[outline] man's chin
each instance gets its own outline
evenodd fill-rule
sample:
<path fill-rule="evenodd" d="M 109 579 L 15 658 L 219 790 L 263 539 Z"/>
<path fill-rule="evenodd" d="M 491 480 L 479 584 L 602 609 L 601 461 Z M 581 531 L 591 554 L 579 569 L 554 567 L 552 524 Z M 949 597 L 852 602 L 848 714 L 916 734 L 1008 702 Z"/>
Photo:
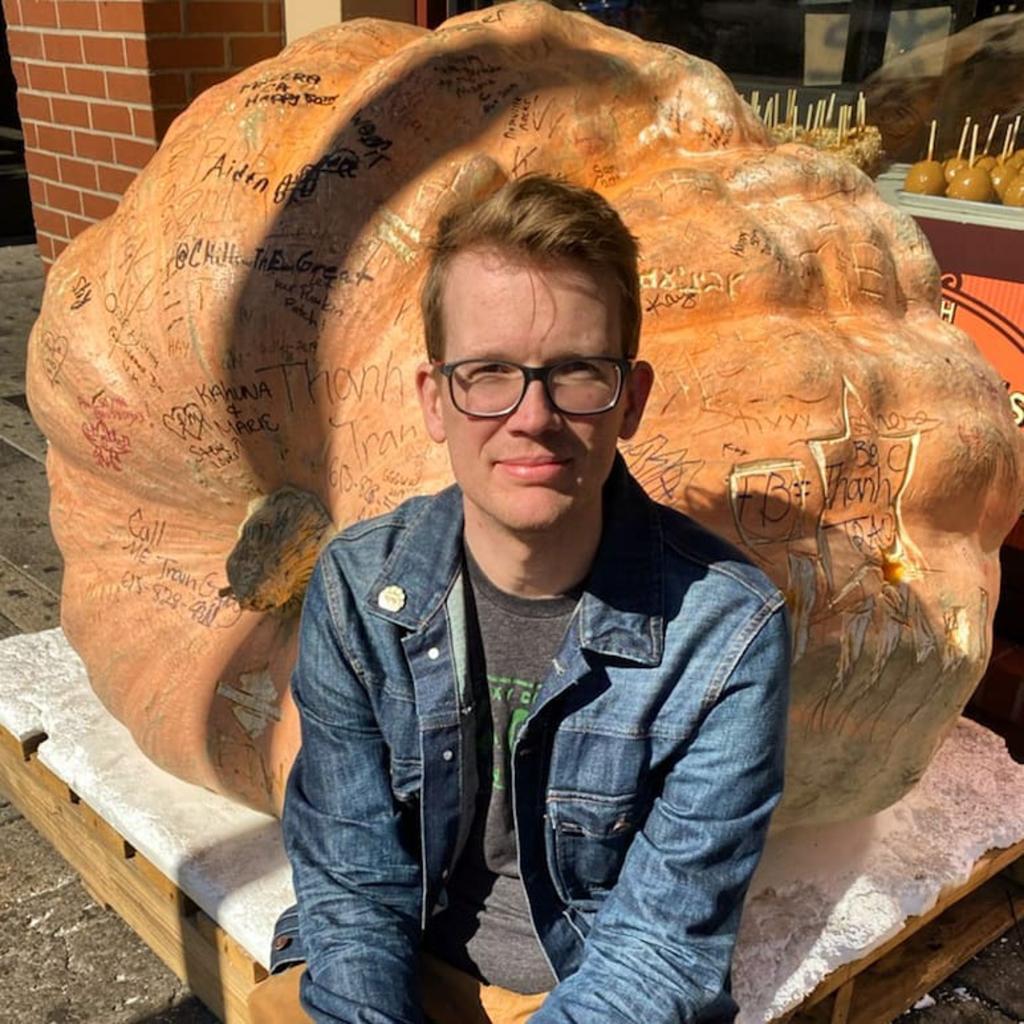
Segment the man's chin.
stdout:
<path fill-rule="evenodd" d="M 575 503 L 571 497 L 548 489 L 535 488 L 530 490 L 534 493 L 512 497 L 494 510 L 493 517 L 511 532 L 527 536 L 535 536 L 550 532 L 562 525 L 571 514 Z"/>

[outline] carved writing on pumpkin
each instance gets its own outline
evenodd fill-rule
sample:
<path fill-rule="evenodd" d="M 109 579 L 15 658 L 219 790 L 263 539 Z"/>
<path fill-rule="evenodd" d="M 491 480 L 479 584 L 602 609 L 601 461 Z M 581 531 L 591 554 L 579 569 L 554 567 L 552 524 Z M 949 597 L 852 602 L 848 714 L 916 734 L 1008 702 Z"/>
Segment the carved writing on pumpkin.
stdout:
<path fill-rule="evenodd" d="M 154 280 L 150 277 L 138 290 L 130 302 L 123 303 L 116 292 L 108 292 L 104 298 L 104 306 L 113 321 L 107 332 L 113 348 L 117 350 L 121 367 L 127 378 L 134 384 L 144 384 L 161 394 L 165 391 L 159 374 L 160 358 L 150 346 L 137 324 L 142 322 L 132 314 L 149 308 L 151 301 L 147 298 Z"/>
<path fill-rule="evenodd" d="M 90 281 L 83 275 L 79 275 L 72 287 L 73 300 L 70 306 L 71 311 L 75 311 L 85 306 L 92 299 L 92 290 Z"/>
<path fill-rule="evenodd" d="M 523 135 L 539 132 L 546 126 L 548 138 L 552 138 L 566 115 L 564 111 L 554 114 L 556 100 L 550 97 L 542 105 L 540 94 L 535 94 L 530 96 L 516 96 L 511 102 L 503 138 L 511 140 Z"/>
<path fill-rule="evenodd" d="M 885 569 L 887 561 L 897 560 L 907 573 L 915 570 L 915 559 L 901 520 L 901 497 L 912 477 L 921 433 L 919 429 L 889 428 L 868 414 L 852 384 L 844 378 L 841 402 L 841 426 L 831 435 L 810 439 L 806 442 L 817 464 L 823 495 L 823 506 L 818 525 L 818 545 L 826 578 L 837 601 L 858 583 L 868 568 Z M 851 552 L 854 564 L 846 575 L 841 576 L 837 564 L 849 564 Z"/>
<path fill-rule="evenodd" d="M 211 572 L 201 579 L 188 572 L 176 559 L 166 557 L 157 562 L 159 577 L 153 582 L 134 570 L 125 570 L 120 581 L 120 587 L 132 596 L 148 597 L 155 607 L 178 613 L 205 628 L 228 629 L 240 620 L 242 610 L 234 598 L 222 594 L 226 584 L 219 583 Z"/>
<path fill-rule="evenodd" d="M 689 484 L 705 464 L 705 460 L 700 458 L 690 458 L 686 447 L 672 448 L 670 439 L 661 433 L 652 437 L 630 443 L 622 447 L 622 453 L 633 475 L 655 500 L 668 501 L 680 495 L 680 487 Z"/>
<path fill-rule="evenodd" d="M 725 292 L 731 300 L 736 298 L 739 283 L 747 276 L 746 271 L 735 271 L 725 275 L 709 270 L 692 270 L 682 265 L 666 268 L 653 268 L 640 273 L 640 288 L 645 289 L 704 291 L 716 291 Z"/>
<path fill-rule="evenodd" d="M 312 164 L 308 164 L 296 172 L 289 172 L 282 176 L 275 188 L 273 198 L 275 204 L 296 204 L 309 199 L 315 194 L 322 180 L 326 177 L 333 177 L 345 179 L 355 179 L 360 167 L 360 158 L 356 152 L 347 146 L 338 146 Z"/>
<path fill-rule="evenodd" d="M 251 266 L 252 262 L 232 240 L 217 240 L 200 237 L 189 240 L 182 240 L 176 243 L 172 263 L 173 271 L 181 271 L 187 267 L 194 269 L 209 266 Z"/>
<path fill-rule="evenodd" d="M 759 460 L 734 465 L 729 476 L 730 504 L 736 529 L 742 541 L 749 547 L 786 542 L 799 535 L 803 511 L 813 483 L 808 477 L 803 463 L 798 460 Z"/>
<path fill-rule="evenodd" d="M 187 403 L 180 406 L 174 406 L 168 412 L 163 414 L 161 420 L 163 426 L 183 440 L 190 437 L 196 440 L 202 439 L 206 424 L 202 409 L 195 403 Z"/>
<path fill-rule="evenodd" d="M 381 162 L 391 160 L 387 153 L 393 145 L 392 140 L 383 136 L 379 132 L 375 123 L 360 109 L 353 117 L 352 122 L 356 129 L 364 157 L 368 162 L 368 167 L 372 168 Z"/>
<path fill-rule="evenodd" d="M 290 253 L 287 249 L 280 247 L 257 247 L 252 264 L 255 270 L 264 273 L 296 273 L 320 279 L 329 284 L 339 277 L 339 267 L 335 264 L 324 263 L 314 258 L 314 249 L 305 249 L 296 256 Z"/>
<path fill-rule="evenodd" d="M 647 298 L 644 311 L 657 315 L 661 309 L 667 310 L 679 305 L 683 309 L 695 308 L 702 296 L 718 293 L 733 301 L 737 298 L 739 285 L 747 275 L 747 271 L 735 271 L 725 274 L 709 270 L 692 270 L 681 265 L 666 269 L 655 268 L 641 272 L 640 285 L 644 291 L 657 293 Z"/>
<path fill-rule="evenodd" d="M 131 438 L 105 423 L 95 421 L 82 423 L 82 432 L 92 447 L 92 454 L 97 465 L 120 472 L 123 468 L 121 459 L 132 451 Z"/>
<path fill-rule="evenodd" d="M 611 164 L 595 164 L 592 169 L 594 177 L 593 184 L 595 188 L 607 187 L 615 184 L 621 179 L 617 168 Z"/>
<path fill-rule="evenodd" d="M 513 83 L 500 84 L 499 78 L 504 69 L 499 65 L 490 63 L 476 54 L 467 54 L 448 58 L 436 67 L 438 88 L 459 98 L 473 96 L 479 99 L 483 114 L 489 114 L 505 99 L 516 92 L 518 87 Z"/>
<path fill-rule="evenodd" d="M 312 88 L 318 86 L 322 80 L 319 74 L 309 72 L 291 71 L 262 76 L 242 84 L 239 89 L 239 93 L 287 90 L 297 84 L 306 87 Z"/>
<path fill-rule="evenodd" d="M 669 309 L 679 306 L 683 309 L 691 309 L 697 306 L 697 292 L 682 289 L 677 291 L 661 293 L 650 299 L 645 307 L 645 313 L 652 313 L 656 315 L 660 309 Z"/>
<path fill-rule="evenodd" d="M 225 405 L 242 401 L 257 401 L 264 398 L 273 399 L 273 391 L 266 380 L 247 382 L 203 382 L 193 386 L 197 400 L 205 406 Z"/>
<path fill-rule="evenodd" d="M 224 468 L 240 459 L 240 440 L 236 437 L 231 439 L 232 448 L 227 447 L 222 441 L 216 441 L 211 444 L 203 446 L 197 445 L 190 445 L 188 451 L 195 458 L 197 465 L 211 464 L 214 469 Z"/>
<path fill-rule="evenodd" d="M 183 306 L 182 300 L 173 294 L 170 289 L 164 289 L 162 297 L 162 309 L 168 318 L 164 325 L 165 342 L 168 353 L 173 356 L 184 355 L 188 350 L 189 342 L 184 332 L 185 318 L 182 312 Z"/>
<path fill-rule="evenodd" d="M 529 162 L 538 150 L 538 146 L 532 146 L 528 150 L 518 145 L 516 145 L 510 173 L 512 177 L 517 178 L 526 173 L 529 169 Z"/>
<path fill-rule="evenodd" d="M 319 367 L 308 359 L 275 363 L 256 368 L 253 373 L 270 375 L 271 380 L 279 380 L 284 388 L 289 411 L 295 411 L 297 401 L 312 405 L 325 404 L 329 407 L 336 407 L 350 401 L 360 401 L 367 397 L 382 402 L 387 401 L 400 408 L 404 402 L 404 384 L 401 368 L 394 360 L 394 353 L 389 351 L 383 367 L 373 363 L 352 367 L 343 366 Z"/>
<path fill-rule="evenodd" d="M 317 191 L 322 182 L 334 178 L 355 179 L 362 169 L 371 169 L 379 164 L 391 160 L 387 153 L 392 145 L 392 140 L 381 135 L 375 123 L 360 111 L 355 114 L 351 122 L 356 137 L 352 145 L 338 145 L 313 163 L 307 164 L 297 171 L 284 174 L 274 189 L 273 203 L 293 205 L 310 199 Z"/>
<path fill-rule="evenodd" d="M 752 253 L 771 255 L 775 253 L 775 248 L 772 241 L 765 232 L 758 228 L 747 230 L 740 230 L 735 242 L 730 246 L 730 252 L 737 256 L 745 256 Z"/>
<path fill-rule="evenodd" d="M 44 331 L 42 337 L 42 355 L 45 375 L 53 384 L 57 383 L 68 352 L 68 339 L 62 335 L 58 336 L 50 331 Z"/>
<path fill-rule="evenodd" d="M 95 418 L 104 422 L 124 424 L 125 426 L 140 422 L 144 419 L 142 414 L 130 408 L 127 402 L 117 395 L 102 389 L 97 392 L 87 401 L 79 397 L 78 402 L 81 409 L 91 412 Z"/>
<path fill-rule="evenodd" d="M 317 259 L 313 249 L 305 249 L 297 253 L 279 247 L 271 248 L 257 247 L 252 264 L 254 269 L 265 274 L 290 273 L 309 277 L 313 283 L 331 284 L 335 282 L 360 284 L 373 281 L 373 277 L 361 270 L 355 271 Z"/>
<path fill-rule="evenodd" d="M 300 290 L 295 281 L 288 285 L 275 280 L 275 290 L 281 290 L 289 293 L 284 298 L 285 309 L 300 319 L 310 327 L 319 328 L 322 314 L 331 314 L 339 317 L 343 315 L 344 307 L 336 303 L 328 296 L 320 292 L 315 291 L 308 285 Z"/>
<path fill-rule="evenodd" d="M 333 106 L 338 98 L 338 94 L 330 95 L 292 89 L 287 83 L 280 83 L 276 89 L 248 96 L 245 102 L 246 107 L 266 104 L 270 104 L 294 107 L 301 106 Z"/>
<path fill-rule="evenodd" d="M 416 439 L 419 430 L 412 424 L 403 425 L 397 431 L 371 432 L 364 437 L 360 433 L 361 425 L 353 421 L 343 424 L 348 442 L 344 456 L 334 454 L 328 466 L 328 483 L 332 489 L 360 503 L 356 518 L 361 519 L 393 508 L 408 496 L 422 478 L 422 453 L 407 451 L 400 470 L 392 465 L 382 469 L 378 462 L 401 446 Z"/>
<path fill-rule="evenodd" d="M 277 432 L 280 428 L 270 412 L 240 408 L 237 403 L 258 403 L 264 400 L 273 400 L 273 392 L 267 380 L 249 382 L 203 382 L 192 387 L 197 401 L 173 407 L 161 416 L 161 421 L 164 427 L 183 440 L 209 441 L 209 433 L 213 431 L 232 442 L 244 436 L 265 432 Z M 221 457 L 219 450 L 215 447 L 189 451 L 202 457 Z"/>
<path fill-rule="evenodd" d="M 410 424 L 404 424 L 399 427 L 378 431 L 374 430 L 364 434 L 364 424 L 355 420 L 335 421 L 332 418 L 331 425 L 341 431 L 348 444 L 347 450 L 354 458 L 356 468 L 367 469 L 378 459 L 396 450 L 402 445 L 418 436 L 417 428 Z"/>
<path fill-rule="evenodd" d="M 162 542 L 167 526 L 167 520 L 148 518 L 141 507 L 137 507 L 130 514 L 127 521 L 128 539 L 120 548 L 128 554 L 129 559 L 140 564 L 147 564 Z"/>
<path fill-rule="evenodd" d="M 123 470 L 122 459 L 132 451 L 132 442 L 130 436 L 124 432 L 130 426 L 143 420 L 143 416 L 134 410 L 119 396 L 101 390 L 93 395 L 89 401 L 79 397 L 79 406 L 90 414 L 81 427 L 83 435 L 91 446 L 94 459 L 99 466 L 119 472 Z"/>
<path fill-rule="evenodd" d="M 221 435 L 232 439 L 244 436 L 266 432 L 275 433 L 279 431 L 280 427 L 274 420 L 269 412 L 258 412 L 250 414 L 241 410 L 233 404 L 226 407 L 227 418 L 217 417 L 211 418 L 211 424 Z"/>
<path fill-rule="evenodd" d="M 239 162 L 233 158 L 229 161 L 228 154 L 225 152 L 220 154 L 216 160 L 205 172 L 200 180 L 204 182 L 212 175 L 216 175 L 217 179 L 232 184 L 242 184 L 248 189 L 261 194 L 267 191 L 270 182 L 268 177 L 259 173 L 251 167 L 249 160 Z"/>
<path fill-rule="evenodd" d="M 721 455 L 724 457 L 730 455 L 738 457 L 742 457 L 749 454 L 748 450 L 731 442 L 724 442 L 721 447 Z"/>

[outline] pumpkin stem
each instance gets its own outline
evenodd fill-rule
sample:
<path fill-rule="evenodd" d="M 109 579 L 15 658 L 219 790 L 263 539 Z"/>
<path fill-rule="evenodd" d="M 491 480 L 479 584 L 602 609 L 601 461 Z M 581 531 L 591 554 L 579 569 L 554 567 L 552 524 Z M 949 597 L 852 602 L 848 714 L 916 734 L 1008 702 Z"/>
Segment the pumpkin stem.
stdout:
<path fill-rule="evenodd" d="M 298 610 L 314 567 L 325 534 L 332 525 L 330 517 L 318 497 L 309 492 L 286 486 L 250 502 L 248 514 L 239 531 L 239 538 L 227 561 L 226 568 L 230 592 L 242 608 L 252 611 Z"/>

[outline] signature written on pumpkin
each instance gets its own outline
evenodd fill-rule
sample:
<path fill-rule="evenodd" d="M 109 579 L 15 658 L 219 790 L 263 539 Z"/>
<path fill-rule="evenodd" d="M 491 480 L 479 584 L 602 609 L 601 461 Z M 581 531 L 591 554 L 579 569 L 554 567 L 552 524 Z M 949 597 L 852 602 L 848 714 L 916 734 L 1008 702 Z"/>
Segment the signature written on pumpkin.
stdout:
<path fill-rule="evenodd" d="M 504 100 L 518 90 L 516 83 L 499 84 L 498 77 L 504 70 L 500 65 L 489 63 L 475 53 L 449 58 L 437 67 L 437 84 L 440 89 L 458 97 L 475 96 L 480 100 L 483 114 L 489 114 Z"/>
<path fill-rule="evenodd" d="M 127 428 L 143 419 L 141 414 L 131 409 L 123 399 L 102 389 L 88 401 L 79 397 L 79 407 L 90 414 L 81 427 L 83 435 L 92 447 L 93 458 L 99 466 L 119 472 L 123 470 L 122 460 L 133 451 L 131 437 L 125 432 Z"/>
<path fill-rule="evenodd" d="M 241 184 L 245 187 L 257 193 L 263 193 L 267 191 L 270 181 L 266 175 L 259 174 L 250 164 L 248 160 L 240 162 L 233 158 L 229 160 L 227 152 L 222 152 L 215 161 L 206 171 L 201 179 L 203 183 L 214 174 L 219 181 L 231 184 Z"/>
<path fill-rule="evenodd" d="M 330 407 L 341 405 L 347 402 L 371 399 L 381 402 L 390 402 L 399 408 L 403 406 L 405 393 L 401 367 L 394 362 L 394 353 L 389 351 L 383 366 L 373 363 L 350 367 L 342 365 L 322 367 L 308 359 L 282 362 L 255 368 L 254 374 L 269 375 L 271 380 L 284 386 L 289 411 L 295 411 L 297 401 L 303 404 L 316 405 L 324 403 Z"/>
<path fill-rule="evenodd" d="M 703 296 L 718 293 L 732 301 L 736 299 L 740 283 L 746 276 L 746 271 L 736 271 L 724 274 L 713 271 L 694 271 L 680 265 L 672 268 L 647 270 L 640 274 L 640 286 L 648 295 L 645 302 L 645 312 L 657 314 L 661 310 L 679 305 L 684 309 L 695 308 Z"/>
<path fill-rule="evenodd" d="M 247 94 L 244 106 L 250 106 L 269 103 L 295 107 L 301 105 L 333 105 L 339 95 L 324 95 L 315 91 L 321 83 L 320 74 L 295 71 L 276 75 L 264 76 L 243 84 L 238 93 Z"/>
<path fill-rule="evenodd" d="M 85 306 L 92 299 L 92 291 L 91 284 L 87 278 L 80 274 L 72 287 L 72 293 L 74 298 L 70 308 L 73 312 Z"/>
<path fill-rule="evenodd" d="M 814 488 L 814 483 L 800 460 L 780 459 L 735 463 L 729 477 L 729 491 L 734 520 L 741 538 L 749 546 L 787 542 L 797 536 L 803 527 L 802 518 L 804 509 Z"/>
<path fill-rule="evenodd" d="M 360 110 L 354 116 L 351 122 L 352 131 L 346 134 L 346 144 L 337 146 L 314 162 L 307 164 L 297 171 L 286 173 L 276 185 L 273 195 L 274 203 L 291 205 L 305 201 L 315 195 L 322 182 L 334 179 L 355 179 L 362 170 L 369 170 L 381 163 L 390 161 L 389 151 L 393 144 L 392 140 L 381 134 L 376 124 Z"/>
<path fill-rule="evenodd" d="M 130 559 L 141 564 L 147 564 L 162 542 L 168 525 L 166 520 L 147 518 L 142 508 L 138 507 L 130 513 L 127 522 L 128 540 L 120 547 L 127 552 Z"/>
<path fill-rule="evenodd" d="M 652 437 L 623 446 L 622 453 L 631 472 L 650 494 L 658 500 L 665 501 L 681 496 L 680 487 L 686 488 L 705 464 L 705 460 L 689 456 L 687 447 L 673 448 L 670 439 L 661 433 Z"/>
<path fill-rule="evenodd" d="M 243 610 L 232 596 L 224 594 L 227 585 L 219 582 L 213 572 L 200 579 L 188 571 L 174 558 L 163 558 L 155 565 L 156 579 L 130 569 L 122 574 L 119 587 L 130 595 L 148 599 L 158 608 L 167 608 L 186 617 L 204 628 L 227 629 L 237 624 Z"/>
<path fill-rule="evenodd" d="M 538 94 L 530 96 L 517 96 L 512 100 L 503 137 L 510 140 L 537 132 L 546 127 L 548 138 L 552 138 L 566 115 L 563 111 L 552 116 L 552 111 L 556 108 L 554 99 L 550 98 L 542 105 Z"/>

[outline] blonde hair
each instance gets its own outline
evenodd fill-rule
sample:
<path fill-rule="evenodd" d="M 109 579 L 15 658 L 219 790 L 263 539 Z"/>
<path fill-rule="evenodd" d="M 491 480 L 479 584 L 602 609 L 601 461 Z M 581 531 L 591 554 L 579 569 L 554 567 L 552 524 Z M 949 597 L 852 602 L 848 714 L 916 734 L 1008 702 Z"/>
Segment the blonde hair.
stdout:
<path fill-rule="evenodd" d="M 431 258 L 421 294 L 421 306 L 428 358 L 441 361 L 444 349 L 442 294 L 448 266 L 456 254 L 474 248 L 490 248 L 541 263 L 572 261 L 593 272 L 610 271 L 620 291 L 623 355 L 631 359 L 637 354 L 641 321 L 637 242 L 610 203 L 593 190 L 537 173 L 507 183 L 482 200 L 474 199 L 461 202 L 442 217 L 431 247 Z"/>

